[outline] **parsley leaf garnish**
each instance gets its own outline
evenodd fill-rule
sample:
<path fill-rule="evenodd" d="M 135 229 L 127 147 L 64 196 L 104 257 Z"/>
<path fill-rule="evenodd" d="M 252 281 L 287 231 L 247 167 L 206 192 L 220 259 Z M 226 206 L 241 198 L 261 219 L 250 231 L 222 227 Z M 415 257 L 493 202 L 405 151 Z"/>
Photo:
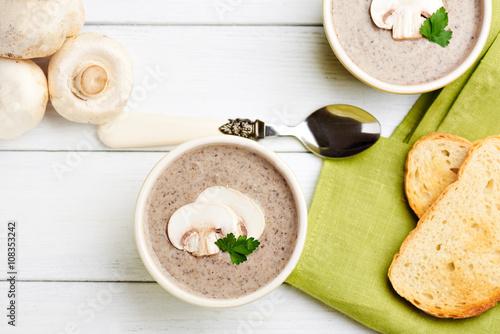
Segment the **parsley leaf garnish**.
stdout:
<path fill-rule="evenodd" d="M 428 18 L 424 22 L 420 29 L 420 33 L 424 36 L 430 41 L 438 44 L 443 47 L 448 45 L 452 36 L 452 31 L 448 30 L 444 30 L 448 24 L 448 14 L 443 6 Z"/>
<path fill-rule="evenodd" d="M 260 242 L 252 237 L 248 238 L 244 235 L 239 236 L 237 240 L 233 233 L 229 233 L 225 238 L 218 239 L 215 243 L 221 250 L 229 253 L 232 263 L 239 265 L 241 263 L 247 260 L 246 256 L 252 253 L 260 244 Z"/>

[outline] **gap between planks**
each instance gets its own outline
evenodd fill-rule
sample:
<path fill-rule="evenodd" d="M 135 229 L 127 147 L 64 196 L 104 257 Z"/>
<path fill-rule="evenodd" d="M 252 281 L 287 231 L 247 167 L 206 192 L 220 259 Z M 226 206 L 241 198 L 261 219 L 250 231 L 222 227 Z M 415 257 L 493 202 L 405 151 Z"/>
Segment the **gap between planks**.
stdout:
<path fill-rule="evenodd" d="M 96 26 L 119 26 L 126 27 L 130 26 L 149 27 L 167 27 L 171 26 L 176 27 L 299 27 L 297 28 L 306 27 L 323 27 L 322 23 L 255 23 L 188 23 L 156 23 L 146 22 L 142 23 L 116 22 L 109 22 L 103 21 L 101 22 L 93 22 L 85 23 L 85 26 L 89 27 Z"/>

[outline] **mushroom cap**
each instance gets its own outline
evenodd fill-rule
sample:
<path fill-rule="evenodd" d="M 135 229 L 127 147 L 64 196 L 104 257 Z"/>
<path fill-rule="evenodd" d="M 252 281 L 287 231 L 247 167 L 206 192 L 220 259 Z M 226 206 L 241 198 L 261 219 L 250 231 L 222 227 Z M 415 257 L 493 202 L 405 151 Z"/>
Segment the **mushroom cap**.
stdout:
<path fill-rule="evenodd" d="M 26 59 L 44 57 L 54 54 L 61 46 L 67 37 L 71 37 L 78 33 L 84 24 L 84 9 L 81 0 L 24 0 L 20 1 L 10 0 L 0 0 L 0 57 L 4 57 L 16 59 Z"/>
<path fill-rule="evenodd" d="M 0 139 L 11 139 L 19 136 L 38 125 L 44 116 L 48 100 L 48 94 L 47 81 L 42 69 L 33 62 L 29 60 L 16 60 L 0 58 Z"/>
<path fill-rule="evenodd" d="M 256 202 L 235 189 L 219 186 L 215 186 L 205 189 L 198 197 L 196 202 L 201 203 L 213 203 L 226 205 L 234 211 L 239 218 L 239 223 L 244 224 L 244 230 L 240 231 L 240 233 L 257 239 L 262 235 L 265 227 L 265 218 L 263 212 Z"/>
<path fill-rule="evenodd" d="M 181 207 L 173 213 L 168 222 L 167 231 L 168 237 L 173 246 L 181 250 L 186 250 L 198 256 L 208 255 L 217 253 L 220 249 L 214 244 L 218 236 L 224 236 L 230 233 L 237 234 L 238 222 L 238 216 L 228 206 L 210 203 L 191 203 Z"/>
<path fill-rule="evenodd" d="M 370 8 L 370 12 L 373 22 L 380 28 L 391 30 L 393 38 L 398 40 L 405 39 L 416 39 L 422 37 L 420 33 L 420 29 L 426 18 L 443 6 L 443 0 L 372 0 Z"/>
<path fill-rule="evenodd" d="M 84 123 L 99 124 L 109 121 L 115 117 L 123 110 L 132 91 L 134 80 L 133 66 L 132 61 L 126 49 L 117 41 L 107 36 L 96 33 L 82 33 L 68 39 L 57 53 L 53 55 L 49 65 L 48 75 L 49 89 L 52 104 L 57 112 L 68 120 Z"/>

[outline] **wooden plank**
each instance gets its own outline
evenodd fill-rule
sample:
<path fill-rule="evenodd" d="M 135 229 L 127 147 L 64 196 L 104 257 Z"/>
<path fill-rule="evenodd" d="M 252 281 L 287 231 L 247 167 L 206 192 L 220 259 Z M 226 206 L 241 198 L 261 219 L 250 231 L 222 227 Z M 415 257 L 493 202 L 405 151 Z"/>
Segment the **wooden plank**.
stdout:
<path fill-rule="evenodd" d="M 152 281 L 137 253 L 133 232 L 133 219 L 136 197 L 147 173 L 165 153 L 118 152 L 0 152 L 0 232 L 0 248 L 5 249 L 7 220 L 18 220 L 18 238 L 19 270 L 24 280 L 135 281 Z M 301 153 L 286 153 L 280 155 L 292 168 L 303 188 L 306 197 L 309 203 L 315 188 L 322 161 L 311 154 Z M 7 259 L 1 255 L 0 268 L 5 268 Z M 0 272 L 0 278 L 5 277 L 5 272 Z"/>
<path fill-rule="evenodd" d="M 301 25 L 322 25 L 322 0 L 316 0 L 196 0 L 150 0 L 146 1 L 126 0 L 119 1 L 83 0 L 86 13 L 86 24 L 201 24 L 205 25 L 222 24 Z"/>
<path fill-rule="evenodd" d="M 41 329 L 45 333 L 93 333 L 97 334 L 118 333 L 203 333 L 307 333 L 313 328 L 315 333 L 332 333 L 336 334 L 359 333 L 372 333 L 374 332 L 311 297 L 288 285 L 283 285 L 259 301 L 237 308 L 217 310 L 197 307 L 176 299 L 154 283 L 30 282 L 17 282 L 17 319 L 16 330 L 7 325 L 6 316 L 0 323 L 0 332 L 40 333 Z M 0 282 L 0 295 L 7 296 L 8 282 Z"/>
<path fill-rule="evenodd" d="M 195 26 L 91 26 L 84 31 L 95 31 L 107 34 L 122 42 L 129 51 L 134 61 L 136 78 L 134 90 L 128 104 L 128 110 L 224 120 L 233 117 L 257 118 L 269 122 L 281 122 L 295 124 L 319 107 L 335 103 L 356 105 L 374 114 L 382 124 L 384 136 L 389 136 L 416 100 L 417 96 L 395 95 L 381 92 L 362 83 L 351 75 L 340 63 L 329 46 L 321 27 L 271 27 L 249 26 L 242 27 L 222 26 L 207 27 Z M 21 137 L 13 140 L 0 140 L 0 150 L 107 150 L 97 139 L 95 126 L 69 122 L 50 109 L 41 124 Z M 298 142 L 290 138 L 266 140 L 265 145 L 280 152 L 306 151 Z M 169 147 L 155 148 L 166 152 Z"/>
<path fill-rule="evenodd" d="M 18 220 L 18 298 L 18 332 L 89 333 L 140 332 L 156 333 L 170 331 L 177 333 L 209 332 L 232 333 L 304 333 L 313 330 L 319 333 L 372 333 L 368 329 L 292 287 L 284 285 L 259 302 L 231 310 L 201 309 L 176 300 L 154 283 L 139 259 L 133 238 L 133 213 L 136 196 L 147 173 L 170 147 L 112 153 L 97 140 L 95 126 L 67 122 L 50 108 L 40 126 L 18 139 L 0 142 L 0 231 L 5 230 L 8 219 Z M 86 25 L 82 31 L 96 31 L 112 36 L 124 44 L 134 60 L 136 79 L 135 88 L 128 107 L 135 111 L 220 119 L 243 116 L 271 121 L 284 119 L 289 123 L 298 122 L 318 107 L 333 103 L 353 104 L 369 110 L 382 122 L 384 135 L 388 136 L 404 116 L 417 97 L 386 94 L 366 86 L 350 75 L 336 59 L 327 42 L 321 24 L 321 0 L 185 0 L 111 1 L 83 0 L 86 11 Z M 282 153 L 283 157 L 298 177 L 310 204 L 322 161 L 308 153 Z M 291 138 L 262 141 L 267 146 L 279 152 L 304 152 L 303 147 Z M 7 296 L 6 270 L 0 273 L 0 296 Z M 0 324 L 0 332 L 12 332 L 5 318 Z M 0 248 L 6 249 L 6 233 L 0 232 Z M 6 257 L 1 256 L 0 268 L 6 268 Z"/>

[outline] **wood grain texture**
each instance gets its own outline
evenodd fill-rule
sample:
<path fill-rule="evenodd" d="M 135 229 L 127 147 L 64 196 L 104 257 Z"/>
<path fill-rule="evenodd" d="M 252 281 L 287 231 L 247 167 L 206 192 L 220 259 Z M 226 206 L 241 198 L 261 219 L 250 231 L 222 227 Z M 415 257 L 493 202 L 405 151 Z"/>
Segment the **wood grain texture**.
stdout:
<path fill-rule="evenodd" d="M 260 301 L 239 308 L 224 310 L 201 309 L 179 301 L 160 288 L 147 273 L 136 251 L 133 233 L 133 213 L 137 194 L 149 170 L 172 146 L 127 150 L 110 150 L 98 141 L 95 126 L 68 122 L 50 107 L 39 127 L 14 140 L 0 140 L 0 249 L 6 249 L 6 222 L 10 219 L 18 220 L 18 327 L 13 330 L 0 320 L 0 333 L 137 333 L 215 333 L 305 333 L 368 333 L 372 331 L 292 287 L 284 285 Z M 336 58 L 327 41 L 322 26 L 321 0 L 127 0 L 119 1 L 83 0 L 86 12 L 86 24 L 83 30 L 103 33 L 120 41 L 130 53 L 135 67 L 135 87 L 127 107 L 131 111 L 180 115 L 224 120 L 231 117 L 258 118 L 268 122 L 297 123 L 319 107 L 336 103 L 356 105 L 372 113 L 382 123 L 383 136 L 389 136 L 418 97 L 387 94 L 367 86 L 351 75 Z M 310 204 L 323 161 L 309 153 L 293 138 L 279 138 L 260 142 L 278 152 L 296 174 Z M 0 305 L 4 305 L 8 284 L 5 270 L 0 270 Z M 0 268 L 6 268 L 6 256 L 0 256 Z M 49 59 L 37 60 L 44 67 Z"/>
<path fill-rule="evenodd" d="M 135 86 L 127 108 L 132 111 L 158 113 L 225 120 L 231 117 L 257 118 L 271 123 L 282 122 L 292 125 L 302 120 L 316 109 L 329 104 L 353 104 L 368 111 L 381 121 L 384 136 L 389 136 L 413 104 L 417 96 L 395 95 L 381 92 L 364 84 L 351 75 L 334 56 L 321 27 L 246 27 L 219 26 L 213 27 L 183 26 L 89 26 L 84 30 L 104 33 L 120 41 L 129 51 L 133 59 L 135 68 Z M 97 139 L 94 126 L 69 122 L 50 109 L 40 125 L 17 139 L 0 141 L 0 150 L 78 150 L 87 146 L 84 142 L 90 137 L 95 139 L 90 150 L 108 150 Z M 265 140 L 264 145 L 281 152 L 302 152 L 306 150 L 292 138 Z M 165 151 L 170 147 L 154 148 Z"/>
<path fill-rule="evenodd" d="M 136 249 L 133 231 L 133 220 L 136 198 L 142 184 L 150 170 L 165 153 L 154 152 L 2 152 L 0 162 L 0 183 L 5 190 L 0 192 L 0 228 L 6 228 L 7 220 L 18 220 L 18 248 L 22 280 L 105 281 L 153 281 L 141 262 Z M 279 154 L 292 168 L 303 188 L 307 201 L 311 200 L 320 170 L 322 161 L 311 154 L 295 153 Z M 0 232 L 0 247 L 6 245 L 5 234 Z M 6 267 L 6 257 L 0 257 L 0 268 Z M 6 273 L 0 271 L 0 278 L 4 278 Z"/>
<path fill-rule="evenodd" d="M 322 25 L 322 0 L 167 0 L 147 0 L 143 1 L 129 0 L 113 1 L 83 0 L 86 12 L 86 24 L 93 24 L 176 24 L 217 25 L 231 24 L 289 25 Z"/>
<path fill-rule="evenodd" d="M 353 333 L 371 333 L 371 331 L 307 295 L 288 285 L 283 285 L 262 299 L 254 303 L 236 308 L 219 310 L 196 307 L 178 300 L 154 283 L 36 282 L 18 282 L 18 288 L 20 292 L 18 300 L 19 311 L 17 328 L 13 329 L 8 327 L 5 321 L 0 321 L 0 333 L 92 333 L 96 334 L 123 333 L 221 333 L 225 334 L 254 333 L 308 333 L 314 328 L 314 333 L 348 334 Z M 7 282 L 0 282 L 0 295 L 6 295 Z"/>

